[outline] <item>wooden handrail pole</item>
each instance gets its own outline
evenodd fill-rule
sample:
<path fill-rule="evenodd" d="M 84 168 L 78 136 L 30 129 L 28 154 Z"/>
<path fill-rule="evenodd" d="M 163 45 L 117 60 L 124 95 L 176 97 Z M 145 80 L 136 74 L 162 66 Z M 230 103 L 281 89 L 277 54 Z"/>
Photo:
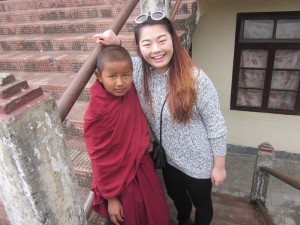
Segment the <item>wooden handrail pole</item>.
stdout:
<path fill-rule="evenodd" d="M 277 170 L 270 168 L 269 168 L 265 166 L 262 166 L 260 167 L 262 171 L 266 172 L 280 180 L 299 190 L 300 190 L 300 180 L 283 173 Z"/>
<path fill-rule="evenodd" d="M 176 2 L 173 10 L 172 13 L 170 20 L 173 21 L 174 21 L 175 16 L 178 10 L 181 3 L 181 0 L 177 0 Z"/>
<path fill-rule="evenodd" d="M 73 80 L 61 97 L 58 101 L 57 106 L 58 104 L 58 110 L 60 115 L 61 121 L 64 121 L 73 106 L 84 88 L 88 82 L 94 72 L 96 68 L 96 59 L 98 54 L 101 49 L 101 45 L 97 44 L 96 45 L 92 52 L 77 73 L 76 77 Z M 114 20 L 112 24 L 109 29 L 114 31 L 117 35 L 119 33 L 126 21 L 129 17 L 132 12 L 139 1 L 137 0 L 126 1 L 126 4 L 123 9 Z"/>

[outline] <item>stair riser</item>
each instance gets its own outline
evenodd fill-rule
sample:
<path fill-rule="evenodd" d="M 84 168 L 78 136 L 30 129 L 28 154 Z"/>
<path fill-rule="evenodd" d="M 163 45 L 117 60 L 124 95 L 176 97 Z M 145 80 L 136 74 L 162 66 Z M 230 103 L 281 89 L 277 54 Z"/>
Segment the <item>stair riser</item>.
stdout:
<path fill-rule="evenodd" d="M 81 67 L 83 65 L 84 61 L 79 61 L 57 60 L 25 60 L 27 61 L 21 60 L 13 60 L 9 61 L 1 59 L 0 62 L 0 66 L 1 70 L 12 71 L 16 71 L 37 72 L 69 72 L 76 73 Z"/>
<path fill-rule="evenodd" d="M 8 98 L 20 92 L 24 89 L 28 89 L 29 87 L 27 81 L 17 81 L 12 83 L 11 83 L 3 87 L 3 88 L 0 92 L 0 99 L 3 99 Z"/>
<path fill-rule="evenodd" d="M 9 73 L 5 73 L 4 71 L 4 74 L 1 70 L 0 75 L 0 86 L 3 86 L 13 82 L 16 80 L 13 74 Z"/>
<path fill-rule="evenodd" d="M 77 122 L 65 120 L 63 124 L 64 130 L 67 135 L 71 136 L 75 136 L 82 137 L 83 135 L 83 121 L 79 122 Z"/>
<path fill-rule="evenodd" d="M 96 44 L 96 40 L 93 38 L 89 38 L 91 39 L 73 40 L 53 40 L 48 39 L 42 40 L 15 41 L 0 41 L 0 51 L 70 51 L 74 50 L 77 51 L 79 50 L 84 51 L 88 51 L 93 50 Z M 126 47 L 129 51 L 135 51 L 135 49 L 134 40 L 122 40 L 122 46 Z"/>
<path fill-rule="evenodd" d="M 14 12 L 2 13 L 0 16 L 0 21 L 5 22 L 17 22 L 21 21 L 24 23 L 28 22 L 45 21 L 68 20 L 82 19 L 93 18 L 112 18 L 116 16 L 122 9 L 119 5 L 116 9 L 110 6 L 102 5 L 98 6 L 86 8 L 70 8 L 50 9 L 46 11 L 34 11 Z M 132 15 L 135 16 L 139 15 L 140 11 L 135 9 Z"/>
<path fill-rule="evenodd" d="M 99 22 L 90 22 L 88 21 L 84 23 L 80 22 L 75 22 L 69 21 L 62 23 L 63 22 L 58 23 L 44 24 L 37 24 L 15 25 L 9 24 L 0 26 L 0 35 L 7 35 L 30 34 L 42 34 L 77 33 L 100 33 L 104 31 L 109 29 L 111 25 L 113 20 L 111 19 L 104 22 L 99 19 Z M 129 21 L 128 20 L 122 29 L 121 32 L 132 32 L 135 25 L 133 20 Z"/>
<path fill-rule="evenodd" d="M 197 10 L 197 1 L 196 1 L 190 0 L 192 1 L 184 2 L 182 0 L 182 2 L 178 10 L 177 14 L 189 14 L 195 10 L 196 8 Z"/>
<path fill-rule="evenodd" d="M 66 90 L 67 87 L 60 87 L 44 85 L 40 85 L 42 88 L 44 93 L 46 93 L 50 95 L 56 99 L 59 99 Z M 87 88 L 85 88 L 82 92 L 78 98 L 78 100 L 83 101 L 88 101 L 90 100 L 90 96 L 89 89 Z"/>
<path fill-rule="evenodd" d="M 0 108 L 0 113 L 8 114 L 22 107 L 27 104 L 31 101 L 43 95 L 42 89 L 39 87 L 35 88 L 29 88 L 14 96 L 14 98 L 8 99 L 8 100 L 1 103 Z"/>
<path fill-rule="evenodd" d="M 92 173 L 83 173 L 79 171 L 76 171 L 75 169 L 75 175 L 77 179 L 77 181 L 80 187 L 86 187 L 91 188 L 92 180 Z"/>
<path fill-rule="evenodd" d="M 123 0 L 112 0 L 114 1 L 108 0 L 75 0 L 77 1 L 71 0 L 50 0 L 46 1 L 36 0 L 29 0 L 27 1 L 21 0 L 17 1 L 14 1 L 14 5 L 13 3 L 12 5 L 10 1 L 6 1 L 0 2 L 0 12 L 10 11 L 17 10 L 26 10 L 50 8 L 69 7 L 87 6 L 106 5 L 116 5 L 120 6 L 124 5 L 125 1 Z"/>

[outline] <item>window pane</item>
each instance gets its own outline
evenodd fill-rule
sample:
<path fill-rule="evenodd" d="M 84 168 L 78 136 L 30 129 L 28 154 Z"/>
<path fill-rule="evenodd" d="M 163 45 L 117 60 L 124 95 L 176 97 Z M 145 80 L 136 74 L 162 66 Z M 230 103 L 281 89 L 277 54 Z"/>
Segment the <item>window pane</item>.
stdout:
<path fill-rule="evenodd" d="M 295 105 L 296 97 L 297 93 L 296 92 L 282 91 L 271 91 L 269 97 L 268 108 L 281 109 L 289 110 L 293 110 Z"/>
<path fill-rule="evenodd" d="M 263 88 L 264 86 L 265 75 L 266 71 L 264 70 L 257 70 L 241 69 L 239 75 L 239 82 L 238 87 L 255 88 Z"/>
<path fill-rule="evenodd" d="M 240 67 L 255 68 L 266 68 L 267 64 L 268 52 L 267 50 L 258 50 L 254 49 L 250 50 L 251 49 L 247 49 L 242 51 L 240 63 Z"/>
<path fill-rule="evenodd" d="M 276 38 L 281 39 L 299 39 L 300 37 L 300 20 L 298 19 L 291 20 L 285 19 L 281 19 L 283 20 L 278 20 L 277 24 L 276 33 Z"/>
<path fill-rule="evenodd" d="M 244 25 L 244 33 L 243 38 L 246 39 L 271 39 L 273 36 L 274 21 L 272 20 L 245 20 Z"/>
<path fill-rule="evenodd" d="M 259 90 L 247 89 L 238 89 L 237 104 L 237 106 L 242 106 L 257 107 L 261 107 L 262 103 L 262 101 L 263 91 Z"/>
<path fill-rule="evenodd" d="M 299 83 L 300 77 L 300 72 L 298 71 L 273 71 L 272 78 L 271 88 L 274 89 L 293 90 L 298 90 Z"/>
<path fill-rule="evenodd" d="M 300 50 L 292 50 L 284 49 L 282 50 L 276 50 L 275 58 L 274 63 L 274 68 L 281 69 L 300 69 Z"/>

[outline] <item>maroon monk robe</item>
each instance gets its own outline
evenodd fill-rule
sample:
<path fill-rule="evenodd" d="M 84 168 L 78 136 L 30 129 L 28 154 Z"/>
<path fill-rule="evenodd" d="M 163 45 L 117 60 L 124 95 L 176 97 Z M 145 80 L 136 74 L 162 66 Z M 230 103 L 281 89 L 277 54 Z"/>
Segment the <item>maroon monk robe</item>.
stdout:
<path fill-rule="evenodd" d="M 93 205 L 103 204 L 105 199 L 119 196 L 136 175 L 140 162 L 146 150 L 149 143 L 149 136 L 146 119 L 141 109 L 134 84 L 124 97 L 117 97 L 112 95 L 103 88 L 99 81 L 96 81 L 91 88 L 91 100 L 84 117 L 84 135 L 87 148 L 91 161 L 93 172 L 93 178 L 92 189 L 95 194 Z"/>

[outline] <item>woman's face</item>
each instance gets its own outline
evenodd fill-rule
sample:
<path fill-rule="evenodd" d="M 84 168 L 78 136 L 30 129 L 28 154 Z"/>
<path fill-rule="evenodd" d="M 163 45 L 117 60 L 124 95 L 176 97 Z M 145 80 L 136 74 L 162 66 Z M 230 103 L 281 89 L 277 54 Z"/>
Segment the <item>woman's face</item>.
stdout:
<path fill-rule="evenodd" d="M 139 38 L 140 38 L 139 43 L 139 47 L 142 55 L 146 62 L 153 66 L 159 74 L 165 73 L 169 68 L 170 62 L 172 58 L 173 54 L 173 42 L 170 34 L 167 30 L 163 25 L 149 25 L 141 28 Z"/>

